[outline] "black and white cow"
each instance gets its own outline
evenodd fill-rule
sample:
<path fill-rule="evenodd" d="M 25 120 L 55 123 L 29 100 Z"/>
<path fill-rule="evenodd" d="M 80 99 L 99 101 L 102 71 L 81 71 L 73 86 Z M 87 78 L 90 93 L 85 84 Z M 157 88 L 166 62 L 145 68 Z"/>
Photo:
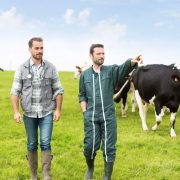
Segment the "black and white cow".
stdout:
<path fill-rule="evenodd" d="M 128 81 L 126 85 L 124 87 L 121 92 L 117 97 L 115 94 L 114 99 L 114 100 L 116 103 L 120 103 L 121 101 L 121 115 L 124 119 L 127 115 L 126 116 L 127 106 L 127 99 L 128 93 L 130 89 L 130 81 Z M 122 87 L 123 86 L 119 86 L 116 90 L 115 93 L 118 93 Z"/>
<path fill-rule="evenodd" d="M 156 123 L 151 129 L 155 131 L 158 127 L 162 120 L 161 110 L 162 110 L 165 105 L 169 109 L 171 113 L 170 120 L 171 127 L 170 132 L 170 136 L 175 138 L 176 134 L 174 129 L 176 114 L 178 110 L 180 102 L 180 71 L 173 65 L 151 64 L 153 65 L 148 65 L 140 67 L 135 70 L 132 75 L 132 81 L 134 85 L 135 91 L 135 95 L 139 110 L 140 117 L 142 121 L 142 127 L 144 131 L 147 131 L 148 129 L 146 122 L 146 115 L 150 101 L 153 97 L 153 102 L 155 107 Z"/>
<path fill-rule="evenodd" d="M 115 91 L 114 97 L 113 95 L 114 102 L 119 103 L 121 102 L 121 115 L 123 118 L 127 116 L 126 114 L 127 108 L 128 110 L 127 104 L 127 100 L 128 96 L 132 91 L 131 102 L 132 108 L 132 112 L 135 112 L 136 102 L 135 96 L 134 93 L 134 87 L 131 81 L 130 82 L 130 77 L 133 72 L 135 69 L 126 77 L 126 80 L 124 84 L 121 84 L 119 81 L 119 85 L 118 83 L 116 90 Z"/>
<path fill-rule="evenodd" d="M 0 68 L 0 71 L 4 71 L 4 69 Z"/>

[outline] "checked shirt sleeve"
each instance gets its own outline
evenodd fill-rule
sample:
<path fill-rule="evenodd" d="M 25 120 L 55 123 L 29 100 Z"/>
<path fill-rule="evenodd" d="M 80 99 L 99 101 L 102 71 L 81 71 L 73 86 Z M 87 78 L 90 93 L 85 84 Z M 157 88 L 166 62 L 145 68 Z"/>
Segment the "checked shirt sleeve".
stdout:
<path fill-rule="evenodd" d="M 54 66 L 53 71 L 53 77 L 52 81 L 53 95 L 53 100 L 55 100 L 56 96 L 59 94 L 63 94 L 64 92 L 64 90 L 61 84 L 61 82 L 59 78 L 58 72 Z"/>
<path fill-rule="evenodd" d="M 13 95 L 20 96 L 22 89 L 22 80 L 20 66 L 16 71 L 14 77 L 14 79 L 10 94 Z"/>

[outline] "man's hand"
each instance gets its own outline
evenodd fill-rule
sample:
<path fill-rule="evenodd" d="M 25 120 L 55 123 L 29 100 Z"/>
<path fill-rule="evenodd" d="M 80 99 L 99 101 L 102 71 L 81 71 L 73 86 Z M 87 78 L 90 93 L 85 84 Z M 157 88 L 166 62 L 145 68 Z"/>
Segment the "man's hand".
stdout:
<path fill-rule="evenodd" d="M 132 59 L 132 61 L 130 62 L 134 63 L 138 63 L 143 64 L 143 60 L 141 56 L 142 55 L 138 55 L 136 58 Z"/>
<path fill-rule="evenodd" d="M 22 123 L 22 118 L 20 113 L 19 112 L 15 112 L 17 113 L 14 113 L 14 120 L 17 121 L 15 122 L 19 124 Z"/>
<path fill-rule="evenodd" d="M 61 112 L 59 110 L 55 110 L 54 113 L 54 121 L 59 121 L 60 120 Z"/>

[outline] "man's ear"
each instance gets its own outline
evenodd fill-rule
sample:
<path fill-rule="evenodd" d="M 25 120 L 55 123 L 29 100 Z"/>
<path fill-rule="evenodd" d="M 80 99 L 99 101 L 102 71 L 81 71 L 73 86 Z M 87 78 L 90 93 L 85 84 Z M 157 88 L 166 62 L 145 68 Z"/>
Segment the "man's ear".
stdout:
<path fill-rule="evenodd" d="M 89 54 L 89 56 L 92 60 L 93 58 L 92 54 Z"/>

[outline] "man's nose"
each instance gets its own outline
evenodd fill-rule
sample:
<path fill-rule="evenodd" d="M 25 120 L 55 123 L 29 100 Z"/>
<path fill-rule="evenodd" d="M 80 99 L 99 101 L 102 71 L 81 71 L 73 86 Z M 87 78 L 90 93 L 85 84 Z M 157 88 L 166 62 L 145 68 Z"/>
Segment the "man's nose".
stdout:
<path fill-rule="evenodd" d="M 38 49 L 38 52 L 43 52 L 43 49 Z"/>

